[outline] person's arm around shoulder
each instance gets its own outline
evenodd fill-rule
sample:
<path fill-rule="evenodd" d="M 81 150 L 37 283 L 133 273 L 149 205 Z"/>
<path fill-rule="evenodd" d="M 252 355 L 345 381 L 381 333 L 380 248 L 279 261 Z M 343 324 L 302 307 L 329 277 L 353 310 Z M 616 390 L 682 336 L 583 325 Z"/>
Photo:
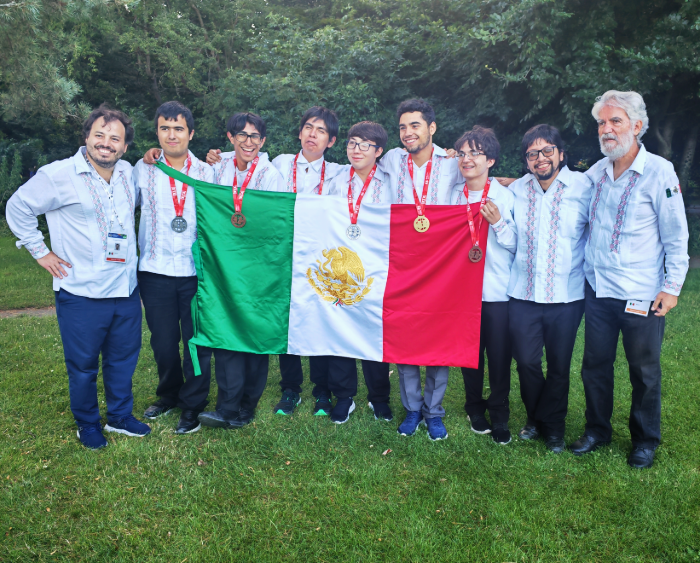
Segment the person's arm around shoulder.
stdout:
<path fill-rule="evenodd" d="M 665 281 L 662 289 L 658 294 L 652 306 L 656 316 L 664 316 L 677 305 L 678 299 L 689 267 L 688 244 L 688 229 L 684 203 L 678 178 L 672 169 L 672 165 L 668 163 L 670 170 L 662 178 L 663 183 L 659 186 L 654 203 L 654 207 L 658 216 L 659 232 L 665 255 L 665 266 L 666 270 Z"/>
<path fill-rule="evenodd" d="M 29 181 L 19 188 L 8 201 L 6 209 L 6 217 L 9 227 L 19 240 L 16 244 L 18 248 L 24 246 L 32 255 L 36 259 L 38 264 L 47 270 L 54 277 L 61 279 L 67 277 L 67 271 L 62 267 L 72 268 L 71 264 L 59 257 L 46 246 L 43 235 L 38 229 L 38 223 L 37 216 L 56 209 L 61 208 L 62 204 L 59 191 L 44 170 L 40 169 Z"/>

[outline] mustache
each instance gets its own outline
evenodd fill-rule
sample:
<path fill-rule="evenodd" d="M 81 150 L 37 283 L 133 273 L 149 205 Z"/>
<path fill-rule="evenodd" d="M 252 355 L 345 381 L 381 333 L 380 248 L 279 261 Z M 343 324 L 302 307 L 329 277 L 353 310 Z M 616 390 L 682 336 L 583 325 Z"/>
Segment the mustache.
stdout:
<path fill-rule="evenodd" d="M 618 136 L 612 133 L 607 133 L 609 134 L 604 134 L 600 137 L 601 141 L 605 141 L 610 140 L 619 141 L 619 140 Z"/>
<path fill-rule="evenodd" d="M 109 147 L 102 145 L 95 145 L 95 149 L 102 150 L 107 150 L 113 153 L 114 153 L 117 151 Z"/>

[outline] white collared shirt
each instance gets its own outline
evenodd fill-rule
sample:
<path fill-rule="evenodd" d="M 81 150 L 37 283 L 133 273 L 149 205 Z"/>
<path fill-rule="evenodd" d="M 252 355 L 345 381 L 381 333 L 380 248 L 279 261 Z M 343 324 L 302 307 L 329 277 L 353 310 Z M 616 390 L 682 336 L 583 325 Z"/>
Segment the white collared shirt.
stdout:
<path fill-rule="evenodd" d="M 323 163 L 325 162 L 325 168 L 323 194 L 334 178 L 343 170 L 344 166 L 326 161 L 323 157 L 310 163 L 304 158 L 303 152 L 299 152 L 297 163 L 297 193 L 312 194 L 318 194 Z M 293 192 L 293 178 L 294 160 L 297 154 L 281 154 L 274 158 L 272 162 L 282 176 L 286 192 Z"/>
<path fill-rule="evenodd" d="M 623 299 L 654 300 L 660 291 L 679 296 L 689 265 L 687 220 L 678 178 L 670 161 L 648 152 L 642 145 L 636 158 L 628 170 L 614 181 L 613 164 L 606 156 L 585 173 L 595 185 L 590 205 L 590 235 L 585 251 L 585 274 L 597 297 Z"/>
<path fill-rule="evenodd" d="M 52 250 L 60 258 L 71 264 L 72 268 L 63 267 L 68 276 L 62 279 L 53 278 L 53 290 L 58 292 L 61 288 L 73 294 L 90 298 L 106 298 L 129 297 L 137 285 L 136 273 L 137 261 L 134 225 L 135 189 L 132 182 L 132 165 L 122 159 L 116 163 L 109 185 L 102 179 L 86 158 L 85 147 L 81 147 L 74 156 L 44 166 L 13 195 L 8 202 L 6 212 L 8 224 L 18 240 L 17 247 L 25 246 L 36 260 L 45 256 L 50 252 L 38 227 L 37 216 L 45 213 L 49 229 Z M 128 247 L 126 264 L 106 263 L 107 233 L 119 230 L 127 234 Z M 109 199 L 106 189 L 113 193 L 114 209 Z M 123 227 L 114 217 L 114 210 Z"/>
<path fill-rule="evenodd" d="M 445 150 L 433 144 L 434 150 L 433 154 L 430 181 L 426 203 L 428 205 L 449 205 L 453 185 L 462 178 L 456 158 L 448 158 Z M 381 159 L 379 165 L 383 172 L 389 175 L 393 191 L 392 196 L 392 203 L 415 204 L 413 190 L 407 164 L 409 153 L 401 148 L 395 148 L 387 152 Z M 414 162 L 413 169 L 413 180 L 415 187 L 415 192 L 420 200 L 422 196 L 426 171 L 429 160 L 419 167 Z"/>
<path fill-rule="evenodd" d="M 260 152 L 258 155 L 259 159 L 247 189 L 252 189 L 266 191 L 274 191 L 279 192 L 286 191 L 282 177 L 277 168 L 273 166 L 269 160 L 268 154 Z M 253 162 L 248 163 L 245 170 L 241 171 L 234 166 L 234 160 L 235 152 L 220 153 L 222 160 L 213 166 L 214 176 L 214 184 L 233 186 L 234 170 L 237 175 L 237 184 L 239 191 Z"/>
<path fill-rule="evenodd" d="M 533 174 L 528 174 L 508 186 L 515 195 L 514 218 L 518 235 L 516 256 L 511 270 L 508 293 L 513 298 L 541 303 L 567 303 L 584 298 L 585 282 L 583 267 L 584 249 L 588 232 L 588 212 L 593 186 L 586 174 L 572 171 L 565 166 L 559 172 L 556 178 L 545 193 Z"/>
<path fill-rule="evenodd" d="M 362 200 L 361 205 L 368 203 L 375 204 L 391 204 L 392 192 L 389 174 L 384 173 L 378 165 L 375 173 Z M 348 186 L 351 185 L 354 205 L 356 204 L 363 187 L 364 183 L 356 173 L 352 175 L 352 184 L 350 184 L 350 177 L 351 165 L 343 165 L 343 169 L 334 179 L 329 187 L 328 195 L 337 196 L 347 198 L 348 190 Z"/>
<path fill-rule="evenodd" d="M 495 178 L 491 178 L 491 182 L 487 198 L 497 205 L 502 218 L 495 224 L 489 226 L 485 258 L 482 297 L 482 301 L 489 302 L 500 302 L 510 300 L 507 292 L 510 274 L 517 245 L 517 231 L 513 217 L 514 203 L 515 199 L 513 193 L 499 183 Z M 464 195 L 464 180 L 454 184 L 451 195 L 451 205 L 467 205 L 467 199 Z M 468 191 L 468 203 L 479 203 L 482 197 L 483 191 Z M 482 222 L 487 220 L 482 217 Z"/>
<path fill-rule="evenodd" d="M 195 276 L 196 272 L 191 251 L 191 247 L 197 237 L 195 188 L 188 188 L 183 214 L 188 227 L 183 233 L 172 231 L 171 224 L 176 215 L 170 185 L 170 178 L 155 166 L 145 164 L 141 159 L 134 168 L 133 173 L 134 184 L 137 191 L 137 206 L 140 201 L 141 211 L 138 240 L 140 252 L 139 270 L 175 277 Z M 180 172 L 198 180 L 213 182 L 214 173 L 212 168 L 189 152 L 191 166 L 188 174 L 186 161 Z M 182 182 L 174 180 L 179 202 L 182 192 Z M 159 161 L 167 164 L 162 151 Z"/>

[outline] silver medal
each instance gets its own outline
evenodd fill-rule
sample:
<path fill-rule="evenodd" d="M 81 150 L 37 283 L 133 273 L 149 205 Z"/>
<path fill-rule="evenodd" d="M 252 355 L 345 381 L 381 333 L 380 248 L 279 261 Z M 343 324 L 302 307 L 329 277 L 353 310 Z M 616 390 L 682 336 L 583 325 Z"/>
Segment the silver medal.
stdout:
<path fill-rule="evenodd" d="M 354 240 L 358 239 L 359 238 L 361 234 L 361 230 L 359 226 L 355 224 L 351 224 L 346 230 L 346 234 L 349 239 Z"/>
<path fill-rule="evenodd" d="M 171 221 L 171 226 L 172 230 L 178 233 L 184 232 L 187 228 L 187 224 L 186 220 L 182 217 L 176 217 Z"/>

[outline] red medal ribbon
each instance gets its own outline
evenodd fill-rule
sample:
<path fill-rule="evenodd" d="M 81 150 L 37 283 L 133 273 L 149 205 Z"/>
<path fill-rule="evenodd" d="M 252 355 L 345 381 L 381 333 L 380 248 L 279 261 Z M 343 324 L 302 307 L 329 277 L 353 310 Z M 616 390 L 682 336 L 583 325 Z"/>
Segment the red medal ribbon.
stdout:
<path fill-rule="evenodd" d="M 413 162 L 412 155 L 408 155 L 408 169 L 412 182 L 414 199 L 418 215 L 423 217 L 426 203 L 430 180 L 432 161 L 434 149 L 432 150 L 430 160 L 427 165 L 423 187 L 422 197 L 419 201 L 415 188 L 413 172 Z"/>
<path fill-rule="evenodd" d="M 242 207 L 242 201 L 246 189 L 254 172 L 259 160 L 257 155 L 251 164 L 240 191 L 240 196 L 238 196 L 237 179 L 238 169 L 235 155 L 233 159 L 234 169 L 234 176 L 232 190 L 233 188 L 233 199 L 235 212 L 240 214 Z"/>
<path fill-rule="evenodd" d="M 294 159 L 293 170 L 293 192 L 297 194 L 297 185 L 296 181 L 297 175 L 297 163 L 300 153 L 297 153 Z M 320 181 L 318 188 L 318 195 L 322 195 L 322 191 L 324 182 L 325 174 L 325 168 L 326 164 L 325 159 L 322 164 L 321 172 Z"/>
<path fill-rule="evenodd" d="M 364 195 L 367 190 L 376 171 L 377 165 L 375 164 L 364 183 L 356 202 L 356 208 L 353 204 L 352 183 L 353 176 L 355 172 L 354 168 L 351 168 L 350 173 L 350 178 L 348 188 L 348 201 L 351 224 L 356 225 L 362 200 Z"/>
<path fill-rule="evenodd" d="M 474 217 L 469 202 L 469 193 L 466 181 L 463 188 L 463 192 L 467 200 L 467 213 L 473 247 L 479 247 L 480 230 L 483 220 L 483 215 L 479 212 L 479 220 L 478 226 L 475 227 Z M 480 203 L 480 210 L 487 201 L 491 180 L 492 179 L 488 178 L 484 188 L 482 197 Z"/>
<path fill-rule="evenodd" d="M 174 178 L 169 177 L 170 187 L 176 215 L 178 218 L 183 216 L 188 187 L 185 183 L 182 184 L 182 188 L 180 201 L 178 201 L 176 187 Z M 187 168 L 186 175 L 189 175 L 191 164 L 191 159 L 188 155 L 187 162 Z M 172 166 L 169 162 L 166 156 L 165 160 L 167 165 L 172 168 Z"/>

